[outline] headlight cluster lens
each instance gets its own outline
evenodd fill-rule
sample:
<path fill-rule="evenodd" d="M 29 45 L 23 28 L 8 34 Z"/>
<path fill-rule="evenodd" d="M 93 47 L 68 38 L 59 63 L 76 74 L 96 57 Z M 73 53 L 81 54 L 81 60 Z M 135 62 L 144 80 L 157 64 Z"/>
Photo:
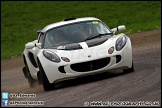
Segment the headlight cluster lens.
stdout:
<path fill-rule="evenodd" d="M 54 53 L 50 51 L 43 51 L 43 55 L 49 60 L 57 63 L 60 62 L 60 58 L 58 57 L 59 56 Z"/>
<path fill-rule="evenodd" d="M 121 36 L 117 39 L 116 44 L 115 46 L 117 51 L 121 50 L 125 45 L 126 43 L 126 37 L 125 36 Z"/>

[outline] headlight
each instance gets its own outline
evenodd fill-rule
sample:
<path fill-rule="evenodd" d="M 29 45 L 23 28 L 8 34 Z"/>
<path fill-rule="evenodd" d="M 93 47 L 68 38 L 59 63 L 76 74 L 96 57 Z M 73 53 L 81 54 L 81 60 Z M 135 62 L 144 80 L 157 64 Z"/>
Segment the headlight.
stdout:
<path fill-rule="evenodd" d="M 125 36 L 121 36 L 117 39 L 116 44 L 115 46 L 117 51 L 121 50 L 125 45 L 126 43 L 126 37 Z"/>
<path fill-rule="evenodd" d="M 43 55 L 49 60 L 57 63 L 60 62 L 60 58 L 58 57 L 59 56 L 54 53 L 50 51 L 43 51 Z"/>

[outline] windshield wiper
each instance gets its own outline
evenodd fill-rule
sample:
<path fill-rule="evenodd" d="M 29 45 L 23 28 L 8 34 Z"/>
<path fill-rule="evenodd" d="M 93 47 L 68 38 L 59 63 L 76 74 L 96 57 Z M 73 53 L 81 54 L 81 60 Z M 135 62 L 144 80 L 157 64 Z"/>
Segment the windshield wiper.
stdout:
<path fill-rule="evenodd" d="M 98 33 L 90 36 L 86 39 L 84 41 L 92 39 L 103 36 L 104 35 L 112 35 L 114 33 L 108 33 L 100 34 Z"/>

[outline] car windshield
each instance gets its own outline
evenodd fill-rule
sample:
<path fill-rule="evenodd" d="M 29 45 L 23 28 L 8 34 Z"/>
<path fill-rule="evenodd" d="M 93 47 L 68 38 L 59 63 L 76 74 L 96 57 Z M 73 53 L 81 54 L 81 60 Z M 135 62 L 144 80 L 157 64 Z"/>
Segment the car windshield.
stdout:
<path fill-rule="evenodd" d="M 45 37 L 44 48 L 56 47 L 68 44 L 81 42 L 86 40 L 87 39 L 91 39 L 88 37 L 97 36 L 96 34 L 107 34 L 111 33 L 109 29 L 103 24 L 99 21 L 85 21 L 87 22 L 82 22 L 78 23 L 70 24 L 55 28 L 52 29 L 48 31 L 47 32 Z"/>

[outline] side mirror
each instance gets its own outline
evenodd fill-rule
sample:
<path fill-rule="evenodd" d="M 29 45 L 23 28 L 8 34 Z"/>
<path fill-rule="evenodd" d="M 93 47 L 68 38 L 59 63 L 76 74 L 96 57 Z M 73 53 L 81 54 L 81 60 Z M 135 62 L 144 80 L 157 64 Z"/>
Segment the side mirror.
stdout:
<path fill-rule="evenodd" d="M 30 43 L 25 44 L 25 48 L 27 49 L 31 49 L 35 47 L 35 44 L 32 42 L 28 42 Z"/>
<path fill-rule="evenodd" d="M 37 30 L 37 34 L 40 35 L 38 34 L 42 31 L 41 30 Z"/>
<path fill-rule="evenodd" d="M 122 26 L 119 26 L 116 28 L 111 29 L 111 30 L 113 33 L 114 35 L 117 31 L 121 32 L 125 30 L 126 30 L 126 29 L 125 25 L 120 25 Z"/>
<path fill-rule="evenodd" d="M 35 45 L 36 47 L 41 48 L 42 43 L 36 43 Z"/>
<path fill-rule="evenodd" d="M 122 26 L 118 26 L 118 31 L 121 32 L 125 30 L 126 30 L 126 29 L 125 25 L 120 25 Z"/>

